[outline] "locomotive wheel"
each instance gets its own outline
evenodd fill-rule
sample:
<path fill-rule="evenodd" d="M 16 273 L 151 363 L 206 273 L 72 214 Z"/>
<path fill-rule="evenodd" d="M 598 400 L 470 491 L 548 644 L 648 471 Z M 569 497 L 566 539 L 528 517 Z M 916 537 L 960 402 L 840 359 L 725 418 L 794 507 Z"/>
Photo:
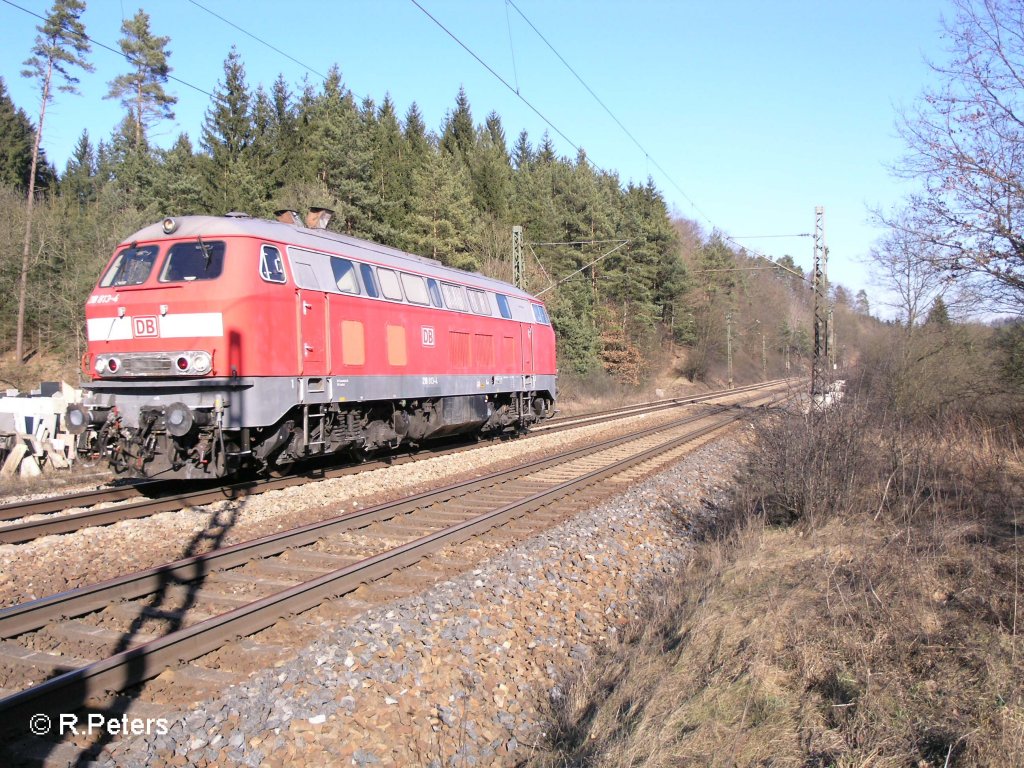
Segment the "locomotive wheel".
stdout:
<path fill-rule="evenodd" d="M 348 457 L 353 464 L 362 464 L 371 456 L 364 448 L 357 446 L 352 446 L 347 451 Z"/>
<path fill-rule="evenodd" d="M 268 472 L 269 476 L 273 478 L 282 478 L 290 475 L 294 466 L 295 462 L 291 462 L 284 464 L 276 464 L 269 467 Z"/>
<path fill-rule="evenodd" d="M 110 464 L 112 471 L 116 474 L 122 474 L 128 471 L 129 465 L 127 458 L 127 454 L 123 451 L 116 449 L 111 457 Z"/>

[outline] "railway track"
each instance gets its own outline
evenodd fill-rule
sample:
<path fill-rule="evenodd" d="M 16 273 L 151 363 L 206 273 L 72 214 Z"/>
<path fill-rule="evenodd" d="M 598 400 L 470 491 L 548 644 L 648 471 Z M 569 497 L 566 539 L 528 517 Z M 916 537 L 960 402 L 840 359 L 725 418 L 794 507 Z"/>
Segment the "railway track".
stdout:
<path fill-rule="evenodd" d="M 261 655 L 259 646 L 250 641 L 243 655 L 224 651 L 225 647 L 337 597 L 350 595 L 364 585 L 400 579 L 403 570 L 479 536 L 525 537 L 675 460 L 690 442 L 719 430 L 786 395 L 780 386 L 749 394 L 741 404 L 723 405 L 658 426 L 430 492 L 354 512 L 345 512 L 318 522 L 2 610 L 0 616 L 0 725 L 23 730 L 32 714 L 70 712 L 158 675 L 163 671 L 214 653 L 220 661 Z"/>
<path fill-rule="evenodd" d="M 0 505 L 0 544 L 20 544 L 43 536 L 73 532 L 83 528 L 111 524 L 124 520 L 136 519 L 189 506 L 193 507 L 286 488 L 307 482 L 328 479 L 472 449 L 478 444 L 471 440 L 449 448 L 401 453 L 355 465 L 318 469 L 287 477 L 243 481 L 225 485 L 220 483 L 200 483 L 197 489 L 179 493 L 181 481 L 156 481 Z M 782 382 L 780 380 L 691 397 L 666 399 L 569 417 L 557 417 L 531 431 L 535 435 L 577 428 L 619 418 L 623 418 L 706 402 L 726 396 L 739 394 Z M 67 510 L 78 508 L 83 511 L 63 513 Z"/>

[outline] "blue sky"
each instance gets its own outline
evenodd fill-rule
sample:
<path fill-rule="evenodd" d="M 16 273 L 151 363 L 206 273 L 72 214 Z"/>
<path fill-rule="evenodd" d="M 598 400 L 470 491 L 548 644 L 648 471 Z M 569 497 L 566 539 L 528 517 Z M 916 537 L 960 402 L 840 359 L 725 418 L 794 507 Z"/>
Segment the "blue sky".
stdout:
<path fill-rule="evenodd" d="M 631 0 L 514 0 L 514 7 L 503 0 L 419 0 L 420 4 L 468 46 L 600 167 L 618 172 L 623 181 L 653 178 L 676 214 L 736 236 L 811 233 L 816 205 L 824 206 L 830 278 L 873 295 L 862 259 L 881 232 L 869 225 L 870 207 L 896 205 L 909 188 L 888 171 L 904 150 L 895 130 L 896 110 L 911 105 L 932 76 L 924 60 L 942 58 L 940 14 L 950 12 L 945 0 Z M 210 96 L 223 78 L 223 63 L 233 43 L 238 47 L 250 86 L 270 86 L 279 73 L 298 90 L 305 78 L 318 85 L 332 64 L 338 64 L 349 89 L 379 102 L 389 92 L 401 116 L 416 100 L 430 128 L 438 131 L 463 86 L 478 124 L 493 110 L 501 115 L 510 144 L 523 128 L 536 143 L 548 129 L 561 155 L 575 156 L 573 147 L 409 0 L 308 0 L 302 4 L 254 0 L 156 0 L 87 0 L 86 30 L 97 41 L 117 49 L 121 21 L 142 8 L 150 15 L 153 34 L 170 36 L 172 75 L 201 90 L 172 81 L 167 88 L 178 97 L 176 120 L 155 126 L 151 139 L 164 146 L 185 131 L 196 145 Z M 95 45 L 90 58 L 97 71 L 81 75 L 80 96 L 59 94 L 48 109 L 43 140 L 48 157 L 61 170 L 83 128 L 95 141 L 107 138 L 122 116 L 120 104 L 104 99 L 109 81 L 126 69 L 122 58 Z M 0 71 L 16 104 L 36 120 L 39 95 L 34 83 L 18 75 L 36 36 L 37 18 L 0 1 Z M 742 240 L 774 258 L 788 253 L 805 269 L 812 265 L 812 241 L 807 237 Z M 518 7 L 634 137 L 635 143 L 572 75 L 516 11 Z M 45 16 L 50 0 L 11 0 L 26 9 Z M 242 28 L 240 32 L 202 6 Z"/>

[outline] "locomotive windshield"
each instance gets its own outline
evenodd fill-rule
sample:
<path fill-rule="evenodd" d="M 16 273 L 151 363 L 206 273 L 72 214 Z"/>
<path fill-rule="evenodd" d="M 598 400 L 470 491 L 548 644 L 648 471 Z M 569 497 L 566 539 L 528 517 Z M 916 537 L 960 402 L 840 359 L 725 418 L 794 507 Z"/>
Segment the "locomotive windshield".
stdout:
<path fill-rule="evenodd" d="M 127 248 L 119 253 L 100 282 L 100 287 L 112 287 L 140 285 L 147 279 L 155 261 L 158 251 L 157 246 L 147 246 Z"/>
<path fill-rule="evenodd" d="M 225 245 L 222 241 L 208 242 L 200 240 L 193 243 L 178 243 L 170 249 L 160 276 L 160 282 L 170 282 L 208 280 L 219 277 L 223 268 Z"/>

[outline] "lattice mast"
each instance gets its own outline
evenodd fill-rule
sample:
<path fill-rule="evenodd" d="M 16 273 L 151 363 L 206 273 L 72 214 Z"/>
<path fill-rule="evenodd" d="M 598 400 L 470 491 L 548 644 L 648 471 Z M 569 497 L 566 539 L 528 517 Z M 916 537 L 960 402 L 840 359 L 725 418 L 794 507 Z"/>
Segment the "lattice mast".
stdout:
<path fill-rule="evenodd" d="M 811 390 L 812 394 L 822 393 L 827 376 L 826 372 L 829 358 L 828 319 L 829 315 L 827 273 L 827 249 L 824 242 L 824 208 L 818 205 L 815 209 L 815 222 L 813 238 L 814 252 L 813 280 L 814 300 L 814 352 L 813 356 Z"/>

